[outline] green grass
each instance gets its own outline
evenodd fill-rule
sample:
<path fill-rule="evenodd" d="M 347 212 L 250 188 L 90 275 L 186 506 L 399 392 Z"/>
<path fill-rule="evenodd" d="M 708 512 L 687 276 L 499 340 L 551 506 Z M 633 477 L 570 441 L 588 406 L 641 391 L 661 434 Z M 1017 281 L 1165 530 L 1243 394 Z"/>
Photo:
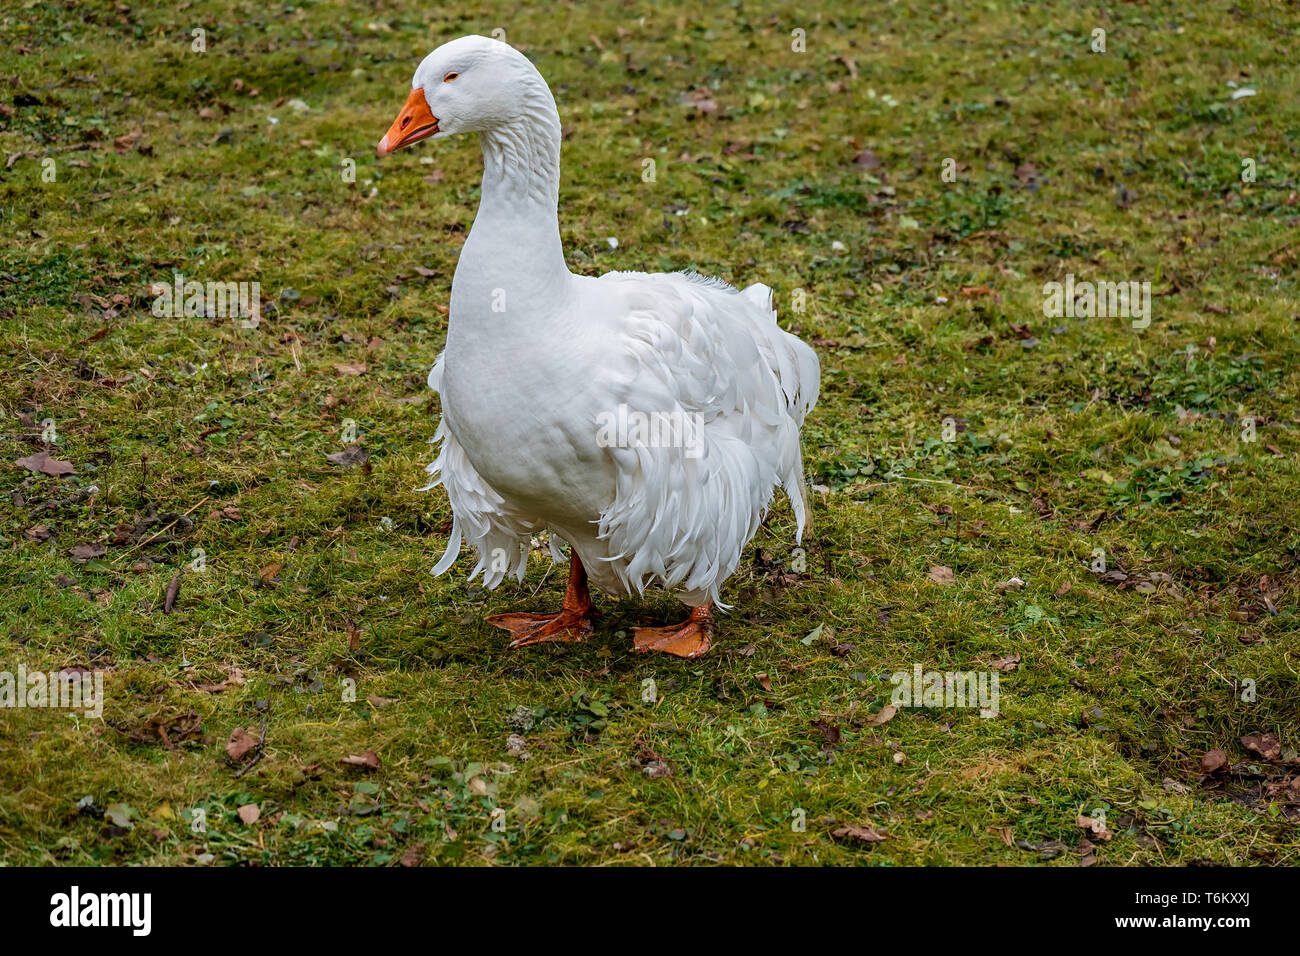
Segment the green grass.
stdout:
<path fill-rule="evenodd" d="M 1092 853 L 1099 865 L 1300 863 L 1296 629 L 1300 291 L 1296 282 L 1300 19 L 1287 4 L 891 4 L 752 4 L 711 12 L 698 4 L 478 5 L 473 16 L 402 1 L 376 8 L 221 1 L 197 5 L 20 4 L 0 14 L 0 347 L 0 456 L 6 476 L 0 511 L 0 659 L 8 669 L 103 668 L 107 699 L 101 719 L 31 708 L 0 714 L 0 859 L 7 863 L 523 864 L 1081 864 L 1079 815 L 1103 809 L 1113 836 Z M 428 575 L 451 526 L 445 495 L 419 492 L 438 409 L 423 380 L 445 336 L 449 279 L 478 198 L 479 148 L 469 137 L 373 158 L 421 56 L 447 38 L 500 27 L 533 58 L 554 89 L 565 127 L 562 233 L 574 271 L 689 268 L 775 288 L 782 321 L 818 347 L 823 396 L 804 433 L 818 523 L 801 557 L 785 503 L 774 509 L 723 595 L 733 605 L 710 654 L 694 662 L 631 656 L 629 628 L 681 614 L 669 596 L 613 603 L 589 644 L 509 651 L 485 614 L 558 604 L 564 572 L 537 558 L 525 583 L 488 593 L 466 583 L 467 557 L 441 579 Z M 1000 714 L 916 707 L 878 724 L 896 670 L 978 670 L 1018 653 L 1018 666 L 1000 673 Z M 268 305 L 256 330 L 222 320 L 154 318 L 148 286 L 176 271 L 200 280 L 259 281 Z M 1042 285 L 1064 278 L 1151 281 L 1154 320 L 1044 318 Z M 8 464 L 40 450 L 46 418 L 74 477 L 37 477 Z M 236 727 L 261 736 L 265 751 L 240 777 L 224 746 Z M 364 468 L 333 466 L 348 419 L 371 457 Z M 1245 749 L 1241 736 L 1274 733 L 1284 752 L 1271 762 Z M 870 846 L 832 836 L 851 824 L 889 834 Z M 1199 761 L 1221 747 L 1227 766 L 1204 778 Z M 68 552 L 88 542 L 108 550 L 84 565 Z M 164 614 L 164 590 L 181 574 L 175 611 Z M 1256 159 L 1258 182 L 1241 182 L 1242 157 Z M 1107 30 L 1106 53 L 1088 49 L 1093 28 Z M 207 52 L 190 52 L 194 28 L 206 29 Z M 339 763 L 372 751 L 378 769 Z M 184 570 L 201 548 L 207 570 Z M 236 668 L 245 682 L 214 690 Z"/>

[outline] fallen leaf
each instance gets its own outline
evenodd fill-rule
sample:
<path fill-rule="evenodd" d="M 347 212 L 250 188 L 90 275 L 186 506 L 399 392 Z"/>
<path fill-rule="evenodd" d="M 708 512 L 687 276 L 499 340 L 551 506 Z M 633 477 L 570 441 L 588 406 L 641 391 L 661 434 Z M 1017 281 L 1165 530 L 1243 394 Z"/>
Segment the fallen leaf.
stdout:
<path fill-rule="evenodd" d="M 264 566 L 259 572 L 259 578 L 262 584 L 270 584 L 283 567 L 283 563 L 277 561 Z"/>
<path fill-rule="evenodd" d="M 826 721 L 819 720 L 812 722 L 812 726 L 821 732 L 824 742 L 828 746 L 835 746 L 839 744 L 841 739 L 841 733 L 838 727 Z"/>
<path fill-rule="evenodd" d="M 134 825 L 130 820 L 136 813 L 129 805 L 122 803 L 112 803 L 105 809 L 104 816 L 110 823 L 125 830 L 133 829 Z"/>
<path fill-rule="evenodd" d="M 870 149 L 864 149 L 855 155 L 854 160 L 854 164 L 861 168 L 870 169 L 874 169 L 879 168 L 882 164 L 878 156 Z"/>
<path fill-rule="evenodd" d="M 770 692 L 772 689 L 771 681 L 767 673 L 760 673 L 755 675 L 755 679 L 756 681 L 764 691 Z"/>
<path fill-rule="evenodd" d="M 237 813 L 242 822 L 248 825 L 256 823 L 261 815 L 260 808 L 255 804 L 247 804 L 237 808 Z"/>
<path fill-rule="evenodd" d="M 880 832 L 870 827 L 852 826 L 845 826 L 832 831 L 832 836 L 836 839 L 870 844 L 884 841 L 889 836 L 885 833 Z"/>
<path fill-rule="evenodd" d="M 1031 842 L 1021 839 L 1016 839 L 1016 846 L 1024 850 L 1038 852 L 1040 860 L 1047 861 L 1055 858 L 1065 851 L 1065 846 L 1059 841 L 1049 841 Z"/>
<path fill-rule="evenodd" d="M 399 862 L 402 867 L 410 868 L 419 866 L 423 857 L 423 844 L 414 844 L 404 853 Z"/>
<path fill-rule="evenodd" d="M 1082 867 L 1088 867 L 1096 864 L 1097 860 L 1095 853 L 1096 847 L 1087 837 L 1082 837 L 1078 847 L 1080 854 L 1080 861 L 1079 865 Z"/>
<path fill-rule="evenodd" d="M 340 467 L 347 468 L 366 463 L 370 454 L 359 445 L 349 445 L 340 452 L 330 453 L 325 456 L 329 462 Z"/>
<path fill-rule="evenodd" d="M 955 575 L 952 569 L 945 566 L 932 566 L 929 571 L 928 575 L 931 580 L 939 584 L 946 585 L 955 584 Z"/>
<path fill-rule="evenodd" d="M 1225 765 L 1227 759 L 1226 754 L 1222 749 L 1212 749 L 1203 756 L 1200 763 L 1200 769 L 1202 773 L 1207 774 L 1213 773 Z"/>
<path fill-rule="evenodd" d="M 986 831 L 999 837 L 1006 846 L 1010 847 L 1014 846 L 1013 832 L 1012 828 L 1008 826 L 1004 826 L 1000 828 L 990 825 L 986 825 Z"/>
<path fill-rule="evenodd" d="M 71 462 L 51 458 L 47 452 L 42 451 L 33 455 L 17 460 L 16 465 L 37 473 L 53 476 L 58 476 L 76 473 L 75 468 Z"/>
<path fill-rule="evenodd" d="M 660 779 L 672 776 L 672 770 L 670 766 L 663 758 L 650 748 L 642 746 L 634 759 L 634 763 L 641 768 L 642 772 L 651 779 Z"/>
<path fill-rule="evenodd" d="M 173 610 L 180 590 L 181 582 L 181 576 L 177 574 L 173 576 L 166 589 L 163 607 L 163 613 L 170 614 Z"/>
<path fill-rule="evenodd" d="M 232 687 L 246 685 L 246 680 L 242 671 L 237 667 L 230 666 L 227 670 L 228 678 L 218 683 L 207 683 L 195 685 L 195 689 L 203 692 L 214 693 L 219 693 Z"/>
<path fill-rule="evenodd" d="M 875 726 L 879 726 L 884 724 L 891 720 L 896 715 L 898 708 L 892 704 L 886 704 L 875 714 L 867 721 L 868 725 Z"/>
<path fill-rule="evenodd" d="M 363 374 L 367 371 L 368 367 L 366 363 L 340 363 L 333 366 L 341 375 L 348 376 L 358 376 Z"/>
<path fill-rule="evenodd" d="M 350 755 L 340 758 L 339 762 L 348 765 L 359 766 L 373 769 L 377 769 L 380 765 L 380 760 L 376 753 L 372 751 L 367 751 L 361 755 Z"/>
<path fill-rule="evenodd" d="M 1274 734 L 1264 733 L 1266 734 L 1247 735 L 1240 738 L 1241 744 L 1248 750 L 1255 753 L 1263 759 L 1271 762 L 1280 759 L 1282 750 L 1280 742 Z"/>
<path fill-rule="evenodd" d="M 238 727 L 231 734 L 225 746 L 227 755 L 233 760 L 239 761 L 257 746 L 257 739 L 246 733 L 243 727 Z"/>
<path fill-rule="evenodd" d="M 77 563 L 85 563 L 96 558 L 103 556 L 107 550 L 104 544 L 98 543 L 84 543 L 77 545 L 70 549 L 69 553 L 73 561 Z"/>
<path fill-rule="evenodd" d="M 137 126 L 131 132 L 118 137 L 113 140 L 114 146 L 119 152 L 126 152 L 133 148 L 143 134 L 142 128 Z"/>
<path fill-rule="evenodd" d="M 1113 833 L 1106 828 L 1104 821 L 1088 817 L 1080 814 L 1076 819 L 1076 824 L 1081 828 L 1088 831 L 1102 840 L 1109 840 L 1113 837 Z"/>
<path fill-rule="evenodd" d="M 1016 669 L 1021 659 L 1020 653 L 1012 653 L 993 662 L 989 665 L 992 669 L 1000 671 L 1011 671 Z"/>

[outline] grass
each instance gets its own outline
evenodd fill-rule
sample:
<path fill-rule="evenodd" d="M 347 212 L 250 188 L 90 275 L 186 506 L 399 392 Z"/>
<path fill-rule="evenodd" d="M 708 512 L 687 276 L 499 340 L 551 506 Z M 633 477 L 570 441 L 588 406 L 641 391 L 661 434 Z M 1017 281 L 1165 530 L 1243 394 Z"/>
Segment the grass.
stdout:
<path fill-rule="evenodd" d="M 403 1 L 373 8 L 221 1 L 203 4 L 25 3 L 0 13 L 0 339 L 6 357 L 0 382 L 0 659 L 7 668 L 104 670 L 103 716 L 19 708 L 0 719 L 0 859 L 9 864 L 745 864 L 1004 865 L 1297 864 L 1297 632 L 1300 297 L 1296 277 L 1299 20 L 1286 4 L 983 4 L 977 17 L 958 4 L 759 4 L 706 10 L 697 4 L 478 5 L 472 17 Z M 417 492 L 439 408 L 423 380 L 445 336 L 449 280 L 478 198 L 479 147 L 467 137 L 373 158 L 420 57 L 446 38 L 503 27 L 552 83 L 565 126 L 562 233 L 574 271 L 690 269 L 774 287 L 783 323 L 817 346 L 823 365 L 823 398 L 804 432 L 817 532 L 796 552 L 788 506 L 775 507 L 724 594 L 734 606 L 710 655 L 692 662 L 629 655 L 629 627 L 681 613 L 667 595 L 614 604 L 591 643 L 510 651 L 485 614 L 557 605 L 565 576 L 538 556 L 525 583 L 489 593 L 466 583 L 467 557 L 441 579 L 428 575 L 451 526 L 444 494 Z M 148 285 L 172 277 L 260 282 L 266 306 L 255 330 L 221 319 L 155 319 Z M 906 707 L 887 720 L 893 672 L 1000 670 L 1000 713 Z M 1065 277 L 1151 282 L 1153 320 L 1045 318 L 1042 286 Z M 43 449 L 77 468 L 60 479 L 10 464 Z M 369 461 L 347 469 L 328 462 L 354 428 Z M 233 761 L 225 745 L 237 727 L 260 740 L 265 746 Z M 1077 817 L 1104 812 L 1110 839 L 1086 839 Z M 1249 751 L 1242 737 L 1276 735 L 1281 755 Z M 851 825 L 887 834 L 875 843 L 834 836 Z M 1202 756 L 1218 748 L 1225 766 L 1202 774 Z M 84 543 L 106 549 L 81 563 L 70 552 Z"/>

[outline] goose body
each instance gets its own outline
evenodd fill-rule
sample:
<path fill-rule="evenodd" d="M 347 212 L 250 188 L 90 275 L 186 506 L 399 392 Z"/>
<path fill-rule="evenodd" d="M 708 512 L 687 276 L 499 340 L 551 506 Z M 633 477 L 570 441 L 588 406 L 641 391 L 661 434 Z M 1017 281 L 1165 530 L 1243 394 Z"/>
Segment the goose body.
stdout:
<path fill-rule="evenodd" d="M 463 37 L 434 50 L 417 69 L 406 108 L 378 147 L 381 155 L 423 138 L 465 131 L 479 132 L 485 160 L 481 203 L 452 280 L 447 341 L 427 380 L 440 395 L 443 416 L 433 439 L 441 444 L 426 487 L 445 486 L 454 516 L 449 544 L 434 573 L 447 572 L 465 543 L 479 555 L 471 575 L 492 589 L 510 575 L 523 580 L 531 536 L 549 529 L 553 557 L 561 558 L 556 539 L 567 540 L 575 557 L 564 611 L 557 615 L 503 615 L 493 622 L 515 633 L 516 644 L 578 638 L 590 630 L 586 579 L 614 597 L 640 593 L 657 581 L 690 607 L 700 639 L 681 642 L 681 629 L 659 629 L 636 646 L 692 656 L 708 648 L 709 608 L 738 564 L 778 486 L 789 496 L 800 536 L 808 516 L 800 443 L 800 428 L 817 399 L 820 367 L 813 349 L 778 326 L 767 286 L 735 287 L 693 274 L 614 272 L 595 278 L 571 274 L 564 261 L 558 226 L 560 123 L 548 86 L 530 62 L 507 44 L 481 37 Z M 572 605 L 581 605 L 576 632 Z"/>

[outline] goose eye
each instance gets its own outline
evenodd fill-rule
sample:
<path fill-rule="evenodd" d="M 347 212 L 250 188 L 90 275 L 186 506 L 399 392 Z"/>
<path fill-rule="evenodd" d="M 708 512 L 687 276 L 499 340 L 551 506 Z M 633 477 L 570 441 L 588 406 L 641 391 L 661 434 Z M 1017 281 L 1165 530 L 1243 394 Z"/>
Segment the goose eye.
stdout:
<path fill-rule="evenodd" d="M 460 75 L 456 72 L 448 72 L 443 78 L 443 82 L 450 82 L 456 79 Z"/>

